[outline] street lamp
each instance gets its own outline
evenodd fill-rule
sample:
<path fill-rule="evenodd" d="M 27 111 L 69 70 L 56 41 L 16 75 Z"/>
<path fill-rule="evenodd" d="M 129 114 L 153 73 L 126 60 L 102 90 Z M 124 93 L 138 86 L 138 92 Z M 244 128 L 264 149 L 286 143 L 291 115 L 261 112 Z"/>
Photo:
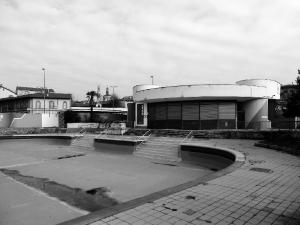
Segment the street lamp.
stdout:
<path fill-rule="evenodd" d="M 42 67 L 44 78 L 44 114 L 45 112 L 45 99 L 46 95 L 45 82 L 45 70 L 47 69 L 43 68 Z"/>
<path fill-rule="evenodd" d="M 154 75 L 150 76 L 152 81 L 152 86 L 154 83 L 154 76 L 152 76 Z"/>
<path fill-rule="evenodd" d="M 113 90 L 113 95 L 112 93 L 113 101 L 113 112 L 114 110 L 114 96 L 115 98 L 114 93 L 114 88 L 119 87 L 115 85 L 114 86 L 110 86 Z"/>

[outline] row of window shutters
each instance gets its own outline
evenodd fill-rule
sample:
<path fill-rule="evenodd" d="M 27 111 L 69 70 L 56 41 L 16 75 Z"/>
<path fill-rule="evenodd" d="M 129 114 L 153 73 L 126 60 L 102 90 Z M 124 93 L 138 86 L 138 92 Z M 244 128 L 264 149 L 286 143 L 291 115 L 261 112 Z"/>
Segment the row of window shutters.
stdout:
<path fill-rule="evenodd" d="M 213 103 L 209 104 L 209 103 L 205 104 L 193 103 L 170 103 L 168 104 L 149 104 L 148 115 L 150 120 L 167 120 L 165 119 L 174 120 L 180 120 L 178 119 L 187 120 L 214 120 L 219 119 L 234 120 L 236 117 L 236 103 Z"/>

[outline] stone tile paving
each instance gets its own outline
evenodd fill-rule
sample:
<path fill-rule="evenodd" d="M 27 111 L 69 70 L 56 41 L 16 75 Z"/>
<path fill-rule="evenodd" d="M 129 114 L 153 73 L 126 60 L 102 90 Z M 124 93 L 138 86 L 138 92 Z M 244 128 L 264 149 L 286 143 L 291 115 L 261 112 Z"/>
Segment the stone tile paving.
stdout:
<path fill-rule="evenodd" d="M 243 152 L 246 156 L 246 162 L 243 166 L 231 173 L 210 181 L 165 197 L 159 199 L 151 203 L 147 203 L 132 209 L 117 214 L 92 223 L 89 225 L 115 225 L 130 224 L 134 225 L 151 224 L 169 225 L 173 224 L 177 225 L 190 224 L 196 225 L 201 224 L 212 224 L 223 225 L 230 224 L 243 225 L 270 224 L 274 225 L 285 224 L 300 224 L 300 161 L 298 157 L 275 151 L 256 147 L 253 146 L 254 141 L 239 140 L 226 140 L 216 139 L 201 141 L 201 143 L 231 148 Z"/>

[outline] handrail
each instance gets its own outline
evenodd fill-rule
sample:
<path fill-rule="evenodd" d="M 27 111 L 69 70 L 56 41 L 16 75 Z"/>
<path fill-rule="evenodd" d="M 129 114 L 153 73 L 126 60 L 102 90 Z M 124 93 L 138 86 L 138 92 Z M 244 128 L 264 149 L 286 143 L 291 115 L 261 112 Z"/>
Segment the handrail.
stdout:
<path fill-rule="evenodd" d="M 150 129 L 146 131 L 143 135 L 138 137 L 136 140 L 136 142 L 138 142 L 143 138 L 147 135 L 146 134 L 150 133 L 147 137 L 149 138 L 151 135 L 151 130 Z M 138 146 L 139 146 L 145 142 L 145 139 L 144 139 L 139 143 L 137 144 L 135 150 L 136 150 Z"/>
<path fill-rule="evenodd" d="M 87 128 L 82 128 L 77 134 L 77 135 L 81 134 L 85 134 L 86 133 L 85 129 Z M 73 143 L 77 141 L 81 136 L 77 136 L 73 139 L 72 143 L 73 141 Z"/>
<path fill-rule="evenodd" d="M 178 147 L 178 157 L 181 158 L 181 144 L 182 144 L 187 140 L 188 140 L 193 133 L 193 131 L 191 130 L 180 143 Z"/>
<path fill-rule="evenodd" d="M 187 140 L 188 139 L 189 139 L 193 132 L 192 129 L 188 134 L 180 143 L 181 144 Z"/>
<path fill-rule="evenodd" d="M 102 132 L 101 130 L 100 134 L 98 134 L 96 138 L 105 137 L 109 136 L 108 135 L 108 134 L 110 127 L 105 128 Z"/>
<path fill-rule="evenodd" d="M 146 134 L 150 132 L 151 130 L 150 129 L 146 131 L 142 136 L 137 136 L 139 137 L 135 140 L 138 141 L 142 138 L 146 136 Z"/>

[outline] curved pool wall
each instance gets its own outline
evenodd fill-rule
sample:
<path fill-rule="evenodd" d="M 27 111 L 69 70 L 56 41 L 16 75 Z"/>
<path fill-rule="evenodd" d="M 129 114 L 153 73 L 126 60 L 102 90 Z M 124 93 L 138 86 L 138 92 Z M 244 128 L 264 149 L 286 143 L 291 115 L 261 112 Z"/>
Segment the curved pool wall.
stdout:
<path fill-rule="evenodd" d="M 181 157 L 183 162 L 188 162 L 186 163 L 195 164 L 204 167 L 209 168 L 216 171 L 219 170 L 223 169 L 229 166 L 236 161 L 244 161 L 244 157 L 242 153 L 229 149 L 225 148 L 208 146 L 199 144 L 183 144 L 180 146 L 181 152 L 180 150 Z"/>
<path fill-rule="evenodd" d="M 37 139 L 35 138 L 40 139 L 62 139 L 71 140 L 75 137 L 74 136 L 64 135 L 46 135 L 48 136 L 44 135 L 2 135 L 4 136 L 0 136 L 0 139 Z"/>
<path fill-rule="evenodd" d="M 41 145 L 46 142 L 49 145 L 55 145 L 70 146 L 72 141 L 72 137 L 70 136 L 41 136 L 35 135 L 31 136 L 23 135 L 19 135 L 15 136 L 0 136 L 0 142 L 2 141 L 9 142 L 7 141 L 13 142 L 17 141 L 26 140 L 29 144 L 30 142 Z"/>

